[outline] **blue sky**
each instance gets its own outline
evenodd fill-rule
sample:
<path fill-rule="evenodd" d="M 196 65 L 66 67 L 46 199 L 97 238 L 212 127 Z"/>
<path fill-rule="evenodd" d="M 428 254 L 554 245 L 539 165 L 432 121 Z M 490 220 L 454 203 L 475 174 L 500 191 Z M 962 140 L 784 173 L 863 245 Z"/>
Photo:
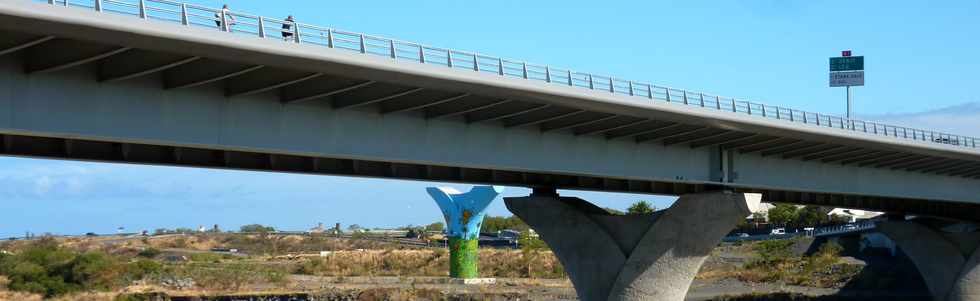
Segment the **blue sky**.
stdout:
<path fill-rule="evenodd" d="M 866 57 L 867 86 L 854 89 L 855 113 L 863 118 L 970 135 L 980 136 L 980 55 L 980 18 L 980 1 L 921 2 L 917 1 L 619 1 L 615 2 L 575 1 L 276 1 L 259 0 L 197 1 L 189 2 L 215 7 L 227 2 L 233 10 L 273 17 L 295 16 L 297 21 L 579 70 L 831 114 L 844 114 L 844 89 L 827 87 L 827 59 L 848 48 Z M 250 223 L 262 223 L 289 229 L 304 229 L 318 222 L 388 226 L 429 223 L 442 217 L 423 189 L 433 183 L 368 179 L 5 158 L 0 160 L 0 212 L 13 212 L 0 221 L 0 236 L 22 235 L 24 231 L 65 233 L 108 232 L 120 225 L 132 230 L 218 224 L 227 229 Z M 669 206 L 671 198 L 636 195 L 567 192 L 607 206 L 622 208 L 639 199 L 653 200 L 661 208 Z M 491 215 L 508 214 L 501 201 L 491 206 Z M 526 195 L 525 189 L 510 188 L 506 195 Z"/>

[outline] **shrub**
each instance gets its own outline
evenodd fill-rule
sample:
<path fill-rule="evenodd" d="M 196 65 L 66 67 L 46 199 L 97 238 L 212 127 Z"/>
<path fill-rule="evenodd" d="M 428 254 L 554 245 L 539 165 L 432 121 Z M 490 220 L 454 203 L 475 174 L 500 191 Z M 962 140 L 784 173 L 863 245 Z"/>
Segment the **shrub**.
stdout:
<path fill-rule="evenodd" d="M 99 252 L 76 253 L 60 248 L 54 240 L 42 239 L 27 246 L 17 255 L 0 256 L 0 273 L 9 279 L 8 289 L 12 290 L 42 294 L 48 297 L 84 290 L 108 290 L 126 284 L 130 280 L 141 278 L 159 268 L 152 263 L 144 261 L 138 261 L 134 263 L 127 263 L 114 256 Z"/>
<path fill-rule="evenodd" d="M 154 248 L 146 248 L 138 253 L 137 255 L 143 257 L 149 258 L 153 258 L 161 254 L 161 250 Z"/>

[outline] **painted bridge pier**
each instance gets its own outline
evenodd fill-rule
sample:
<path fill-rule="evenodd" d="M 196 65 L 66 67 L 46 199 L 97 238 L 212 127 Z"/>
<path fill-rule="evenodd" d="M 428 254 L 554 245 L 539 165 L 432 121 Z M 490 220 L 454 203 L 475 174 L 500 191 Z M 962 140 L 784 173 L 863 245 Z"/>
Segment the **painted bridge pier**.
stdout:
<path fill-rule="evenodd" d="M 440 207 L 446 222 L 450 253 L 450 278 L 470 279 L 478 277 L 478 264 L 479 260 L 478 247 L 480 230 L 485 214 L 485 210 L 489 205 L 504 189 L 500 186 L 474 186 L 469 192 L 463 193 L 449 187 L 428 187 L 427 191 Z"/>
<path fill-rule="evenodd" d="M 531 226 L 550 247 L 567 271 L 580 300 L 588 301 L 609 300 L 639 300 L 676 301 L 683 300 L 695 275 L 710 252 L 735 225 L 758 208 L 761 196 L 728 192 L 714 192 L 683 195 L 670 208 L 648 215 L 616 215 L 577 197 L 560 197 L 554 189 L 535 189 L 531 196 L 505 198 L 507 208 Z"/>
<path fill-rule="evenodd" d="M 916 218 L 911 220 L 893 220 L 876 223 L 876 227 L 895 242 L 914 264 L 919 271 L 934 301 L 980 301 L 980 241 L 980 233 L 976 224 L 924 218 Z"/>

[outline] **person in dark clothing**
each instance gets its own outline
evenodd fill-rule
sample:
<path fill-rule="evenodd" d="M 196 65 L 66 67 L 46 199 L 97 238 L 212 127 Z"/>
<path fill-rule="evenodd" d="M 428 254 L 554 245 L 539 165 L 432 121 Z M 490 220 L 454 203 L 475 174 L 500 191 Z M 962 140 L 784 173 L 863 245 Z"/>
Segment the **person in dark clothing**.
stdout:
<path fill-rule="evenodd" d="M 230 10 L 229 5 L 225 4 L 220 12 L 215 13 L 215 19 L 216 24 L 219 29 L 223 30 L 228 29 L 226 30 L 231 31 L 231 26 L 235 24 L 233 15 L 230 14 Z M 222 25 L 222 16 L 224 16 L 227 23 L 227 27 Z"/>
<path fill-rule="evenodd" d="M 282 28 L 282 36 L 285 42 L 293 39 L 294 34 L 292 28 L 295 24 L 294 19 L 292 15 L 289 15 L 285 20 L 283 23 Z"/>

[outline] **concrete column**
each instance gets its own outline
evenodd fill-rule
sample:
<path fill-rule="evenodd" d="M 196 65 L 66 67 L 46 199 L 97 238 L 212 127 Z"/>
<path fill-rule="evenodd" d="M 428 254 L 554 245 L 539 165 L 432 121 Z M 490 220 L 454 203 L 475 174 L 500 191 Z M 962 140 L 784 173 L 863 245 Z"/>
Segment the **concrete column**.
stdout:
<path fill-rule="evenodd" d="M 980 235 L 973 224 L 950 224 L 932 220 L 918 219 L 906 221 L 885 221 L 876 223 L 877 229 L 892 239 L 917 267 L 935 301 L 956 301 L 963 300 L 980 301 L 980 254 L 977 250 L 980 243 Z"/>
<path fill-rule="evenodd" d="M 708 254 L 734 226 L 758 208 L 760 196 L 721 192 L 684 195 L 669 208 L 650 215 L 611 215 L 603 209 L 578 198 L 534 193 L 531 197 L 504 198 L 508 209 L 530 225 L 553 250 L 569 275 L 581 301 L 616 300 L 653 300 L 662 301 L 683 300 L 694 277 Z"/>
<path fill-rule="evenodd" d="M 446 221 L 450 252 L 450 276 L 454 278 L 466 279 L 478 277 L 478 245 L 480 228 L 485 215 L 485 210 L 494 199 L 503 191 L 503 187 L 495 186 L 476 186 L 466 193 L 462 193 L 452 188 L 444 187 L 428 187 L 427 191 L 440 207 Z"/>

